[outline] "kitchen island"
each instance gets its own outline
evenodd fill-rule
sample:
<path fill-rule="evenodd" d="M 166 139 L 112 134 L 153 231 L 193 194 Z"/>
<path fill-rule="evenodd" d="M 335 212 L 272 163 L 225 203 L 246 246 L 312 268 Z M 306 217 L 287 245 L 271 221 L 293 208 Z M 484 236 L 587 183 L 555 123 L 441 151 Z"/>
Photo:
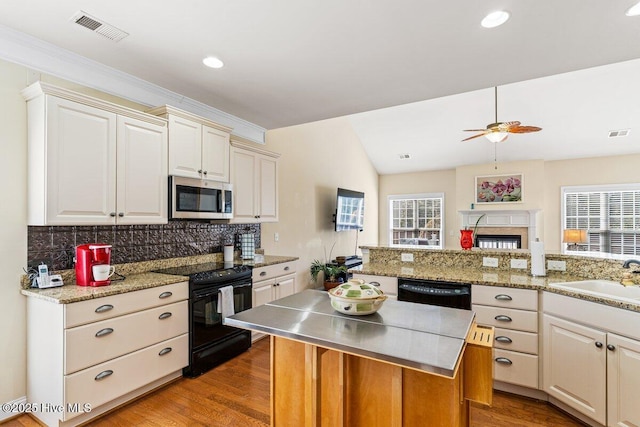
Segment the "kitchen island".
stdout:
<path fill-rule="evenodd" d="M 492 393 L 492 355 L 493 329 L 480 327 L 474 324 L 474 313 L 470 311 L 387 300 L 377 313 L 365 316 L 347 316 L 333 310 L 326 292 L 307 290 L 234 315 L 224 321 L 228 325 L 271 334 L 271 410 L 273 426 L 355 426 L 359 425 L 376 426 L 468 426 L 468 400 L 490 404 Z"/>

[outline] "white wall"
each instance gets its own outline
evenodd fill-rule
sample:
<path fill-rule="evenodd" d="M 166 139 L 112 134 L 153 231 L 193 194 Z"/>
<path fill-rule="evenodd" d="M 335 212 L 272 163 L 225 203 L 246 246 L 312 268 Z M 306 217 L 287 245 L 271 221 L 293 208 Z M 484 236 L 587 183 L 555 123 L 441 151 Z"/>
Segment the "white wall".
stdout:
<path fill-rule="evenodd" d="M 19 293 L 19 281 L 27 261 L 26 190 L 27 180 L 26 167 L 26 105 L 19 92 L 27 85 L 27 70 L 23 67 L 0 61 L 0 180 L 3 200 L 0 211 L 0 299 L 0 402 L 12 401 L 26 396 L 26 310 L 25 297 Z M 0 420 L 6 415 L 0 411 Z"/>
<path fill-rule="evenodd" d="M 309 264 L 315 259 L 323 260 L 335 243 L 331 257 L 356 254 L 356 231 L 335 232 L 332 217 L 336 204 L 336 190 L 340 187 L 365 193 L 365 221 L 363 230 L 358 237 L 358 245 L 378 243 L 378 176 L 348 121 L 343 118 L 338 118 L 268 131 L 266 135 L 266 149 L 281 153 L 279 165 L 279 223 L 262 225 L 261 243 L 267 254 L 298 256 L 298 289 L 310 287 Z M 274 242 L 274 233 L 279 233 L 279 242 Z"/>

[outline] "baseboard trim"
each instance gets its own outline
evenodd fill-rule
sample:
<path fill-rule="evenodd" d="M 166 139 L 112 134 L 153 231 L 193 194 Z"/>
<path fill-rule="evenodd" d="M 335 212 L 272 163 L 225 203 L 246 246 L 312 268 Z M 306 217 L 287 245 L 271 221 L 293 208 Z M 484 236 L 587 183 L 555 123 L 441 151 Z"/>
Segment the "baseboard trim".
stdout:
<path fill-rule="evenodd" d="M 26 396 L 24 396 L 19 398 L 12 401 L 6 402 L 2 406 L 3 410 L 0 410 L 0 424 L 10 419 L 11 418 L 16 417 L 23 414 L 24 411 L 14 412 L 15 411 L 9 412 L 5 412 L 4 408 L 8 405 L 9 408 L 15 407 L 18 408 L 23 408 L 27 401 Z"/>

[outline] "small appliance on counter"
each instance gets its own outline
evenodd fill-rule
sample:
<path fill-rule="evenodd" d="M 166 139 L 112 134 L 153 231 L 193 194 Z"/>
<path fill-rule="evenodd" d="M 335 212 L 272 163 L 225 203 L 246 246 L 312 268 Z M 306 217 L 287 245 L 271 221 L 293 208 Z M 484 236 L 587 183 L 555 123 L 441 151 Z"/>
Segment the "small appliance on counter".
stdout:
<path fill-rule="evenodd" d="M 110 257 L 112 245 L 97 243 L 81 245 L 76 247 L 75 265 L 76 283 L 79 286 L 105 286 L 110 284 L 110 278 L 114 273 L 115 268 L 110 265 Z"/>

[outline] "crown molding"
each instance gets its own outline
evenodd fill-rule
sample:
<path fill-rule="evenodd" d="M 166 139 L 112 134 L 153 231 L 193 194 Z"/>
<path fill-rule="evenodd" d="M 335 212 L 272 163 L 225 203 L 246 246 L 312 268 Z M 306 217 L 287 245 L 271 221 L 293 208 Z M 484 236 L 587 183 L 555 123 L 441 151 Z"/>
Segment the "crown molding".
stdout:
<path fill-rule="evenodd" d="M 266 129 L 240 118 L 136 77 L 69 51 L 8 27 L 0 25 L 0 58 L 26 67 L 47 74 L 85 86 L 144 105 L 151 107 L 170 105 L 209 119 L 215 122 L 233 129 L 233 133 L 257 143 L 264 144 L 264 136 Z"/>

